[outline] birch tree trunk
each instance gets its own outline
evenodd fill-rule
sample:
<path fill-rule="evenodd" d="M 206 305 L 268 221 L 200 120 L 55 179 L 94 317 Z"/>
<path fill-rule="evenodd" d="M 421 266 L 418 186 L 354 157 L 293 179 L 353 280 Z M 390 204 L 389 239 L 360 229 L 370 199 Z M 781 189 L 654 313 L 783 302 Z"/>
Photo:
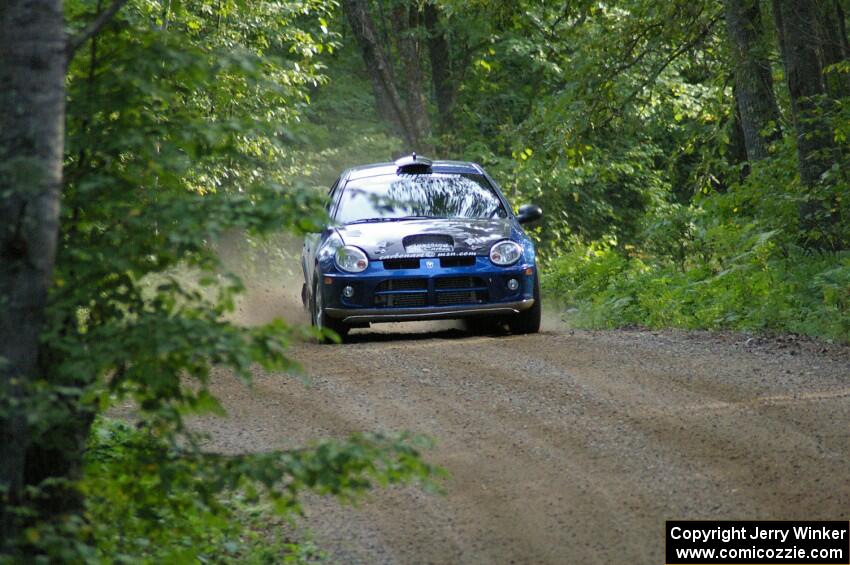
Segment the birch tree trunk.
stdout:
<path fill-rule="evenodd" d="M 0 359 L 0 396 L 3 400 L 0 412 L 0 485 L 6 493 L 0 504 L 0 524 L 2 539 L 9 542 L 15 534 L 16 524 L 8 506 L 20 501 L 25 481 L 25 455 L 29 442 L 24 401 L 28 386 L 38 375 L 39 340 L 56 251 L 58 228 L 64 135 L 66 44 L 62 0 L 3 0 L 0 4 Z"/>

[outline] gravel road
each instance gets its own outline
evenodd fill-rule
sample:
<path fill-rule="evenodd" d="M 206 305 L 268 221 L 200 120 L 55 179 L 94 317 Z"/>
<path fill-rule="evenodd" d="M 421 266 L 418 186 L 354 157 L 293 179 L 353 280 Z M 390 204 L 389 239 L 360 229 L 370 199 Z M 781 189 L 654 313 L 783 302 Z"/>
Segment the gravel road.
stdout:
<path fill-rule="evenodd" d="M 662 563 L 665 519 L 847 519 L 850 506 L 850 350 L 792 338 L 769 340 L 733 334 L 628 331 L 582 332 L 557 328 L 532 336 L 474 337 L 452 328 L 423 334 L 410 324 L 385 326 L 381 333 L 355 335 L 355 343 L 338 346 L 297 344 L 291 353 L 304 365 L 310 385 L 286 375 L 257 372 L 251 390 L 225 374 L 217 375 L 214 386 L 230 415 L 227 420 L 202 419 L 195 424 L 211 434 L 211 449 L 228 452 L 293 447 L 319 437 L 342 436 L 357 430 L 392 431 L 409 430 L 430 435 L 439 443 L 426 457 L 451 472 L 444 497 L 408 487 L 377 491 L 355 509 L 317 498 L 309 499 L 306 522 L 316 543 L 339 563 Z"/>

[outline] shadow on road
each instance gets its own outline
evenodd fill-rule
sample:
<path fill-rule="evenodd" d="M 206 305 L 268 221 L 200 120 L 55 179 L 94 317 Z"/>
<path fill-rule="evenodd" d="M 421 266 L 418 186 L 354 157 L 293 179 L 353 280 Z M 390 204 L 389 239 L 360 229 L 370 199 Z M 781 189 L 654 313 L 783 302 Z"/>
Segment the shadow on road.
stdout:
<path fill-rule="evenodd" d="M 419 329 L 414 328 L 410 330 L 406 329 L 377 330 L 370 328 L 371 329 L 357 330 L 351 333 L 346 339 L 346 343 L 352 344 L 363 343 L 395 342 L 400 341 L 417 341 L 437 339 L 446 340 L 454 340 L 475 337 L 475 335 L 458 328 L 439 329 L 437 330 L 425 328 Z"/>
<path fill-rule="evenodd" d="M 345 340 L 346 344 L 374 343 L 435 340 L 460 340 L 476 338 L 502 338 L 515 337 L 519 335 L 510 333 L 506 327 L 483 332 L 473 332 L 466 329 L 461 321 L 427 321 L 425 322 L 404 322 L 381 324 L 375 324 L 368 328 L 352 330 Z M 546 334 L 557 333 L 553 328 L 549 327 L 539 333 Z"/>

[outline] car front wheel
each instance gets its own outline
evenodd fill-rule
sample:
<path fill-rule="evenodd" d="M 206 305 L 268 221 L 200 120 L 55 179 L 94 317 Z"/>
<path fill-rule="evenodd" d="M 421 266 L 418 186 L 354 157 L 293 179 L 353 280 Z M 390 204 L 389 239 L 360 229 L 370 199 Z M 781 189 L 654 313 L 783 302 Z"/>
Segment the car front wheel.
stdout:
<path fill-rule="evenodd" d="M 539 332 L 541 321 L 542 308 L 541 304 L 539 279 L 535 272 L 533 296 L 535 301 L 532 307 L 510 318 L 508 322 L 511 332 L 517 334 L 527 334 Z"/>
<path fill-rule="evenodd" d="M 330 330 L 334 332 L 343 340 L 346 336 L 350 328 L 343 323 L 327 316 L 324 305 L 322 295 L 318 286 L 319 275 L 315 273 L 311 303 L 311 322 L 314 327 L 320 330 Z M 331 341 L 327 337 L 323 336 L 319 338 L 320 343 L 330 343 Z"/>

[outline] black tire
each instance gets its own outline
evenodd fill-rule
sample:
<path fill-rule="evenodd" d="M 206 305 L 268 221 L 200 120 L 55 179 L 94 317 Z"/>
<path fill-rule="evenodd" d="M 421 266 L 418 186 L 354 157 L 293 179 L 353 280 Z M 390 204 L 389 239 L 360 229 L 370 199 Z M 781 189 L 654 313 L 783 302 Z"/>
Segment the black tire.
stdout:
<path fill-rule="evenodd" d="M 512 317 L 508 321 L 509 327 L 512 333 L 519 334 L 525 334 L 538 333 L 541 325 L 541 317 L 542 309 L 541 305 L 539 279 L 535 272 L 533 296 L 535 301 L 532 307 Z"/>
<path fill-rule="evenodd" d="M 343 323 L 327 316 L 323 305 L 321 295 L 318 291 L 318 284 L 319 276 L 315 273 L 314 278 L 313 291 L 311 297 L 311 305 L 310 309 L 311 319 L 311 324 L 318 329 L 327 329 L 333 331 L 339 336 L 341 341 L 345 340 L 350 328 Z M 319 338 L 319 343 L 334 343 L 327 336 L 323 336 Z"/>

